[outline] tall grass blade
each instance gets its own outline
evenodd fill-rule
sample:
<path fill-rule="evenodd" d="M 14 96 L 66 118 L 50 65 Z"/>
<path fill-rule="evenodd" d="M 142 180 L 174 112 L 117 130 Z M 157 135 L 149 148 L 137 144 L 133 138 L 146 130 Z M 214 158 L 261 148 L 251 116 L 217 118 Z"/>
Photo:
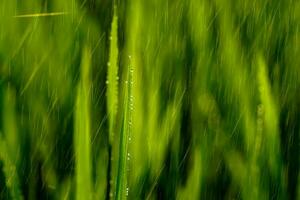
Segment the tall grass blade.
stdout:
<path fill-rule="evenodd" d="M 76 199 L 80 200 L 85 199 L 92 199 L 92 195 L 91 168 L 91 155 L 90 126 L 90 65 L 90 52 L 86 47 L 83 51 L 81 67 L 81 75 L 77 91 L 75 110 L 75 119 L 74 124 L 75 128 L 74 143 L 75 147 L 76 181 Z"/>
<path fill-rule="evenodd" d="M 128 163 L 130 156 L 128 152 L 128 141 L 131 140 L 132 119 L 133 101 L 132 89 L 133 87 L 133 68 L 131 62 L 131 58 L 129 58 L 130 62 L 128 69 L 127 75 L 127 79 L 125 87 L 124 110 L 122 126 L 120 138 L 119 151 L 119 157 L 118 172 L 117 176 L 116 195 L 116 199 L 119 200 L 126 199 L 129 191 L 127 179 Z"/>
<path fill-rule="evenodd" d="M 107 82 L 107 110 L 109 122 L 109 146 L 108 151 L 109 155 L 107 181 L 107 190 L 106 199 L 112 198 L 114 194 L 113 192 L 114 188 L 114 183 L 113 181 L 115 172 L 114 174 L 113 156 L 114 152 L 113 144 L 116 125 L 116 120 L 118 105 L 118 25 L 117 8 L 115 4 L 113 18 L 111 26 L 110 45 L 110 50 L 108 66 L 107 79 L 106 84 Z"/>
<path fill-rule="evenodd" d="M 4 173 L 6 177 L 6 184 L 9 190 L 10 198 L 14 199 L 19 200 L 23 199 L 20 188 L 20 183 L 19 179 L 18 170 L 20 158 L 20 140 L 17 127 L 17 122 L 15 110 L 15 95 L 12 89 L 8 87 L 5 92 L 3 109 L 4 111 L 3 122 L 4 120 L 4 136 L 0 135 L 0 160 L 2 160 L 4 165 L 3 167 Z"/>
<path fill-rule="evenodd" d="M 117 12 L 117 8 L 115 5 L 114 10 L 113 20 L 111 26 L 110 47 L 110 52 L 108 65 L 107 84 L 107 107 L 109 119 L 109 143 L 112 144 L 114 134 L 114 130 L 116 118 L 118 103 L 118 35 L 117 37 L 118 31 L 118 21 Z"/>

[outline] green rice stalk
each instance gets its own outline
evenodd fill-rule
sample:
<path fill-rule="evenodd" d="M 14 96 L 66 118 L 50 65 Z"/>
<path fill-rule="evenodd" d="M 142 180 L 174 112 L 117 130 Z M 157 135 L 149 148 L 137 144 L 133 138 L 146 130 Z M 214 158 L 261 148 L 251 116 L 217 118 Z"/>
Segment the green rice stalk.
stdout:
<path fill-rule="evenodd" d="M 116 120 L 118 105 L 118 48 L 118 25 L 117 8 L 115 4 L 113 18 L 111 26 L 110 45 L 110 50 L 108 66 L 107 81 L 106 80 L 107 86 L 107 110 L 109 122 L 109 150 L 108 148 L 109 158 L 107 180 L 107 195 L 106 193 L 107 198 L 113 198 L 113 192 L 114 188 L 113 179 L 114 175 L 113 154 L 115 148 L 113 148 L 114 135 L 116 126 Z"/>
<path fill-rule="evenodd" d="M 91 88 L 90 79 L 90 53 L 88 49 L 84 47 L 81 66 L 81 76 L 77 90 L 75 113 L 75 131 L 74 142 L 75 146 L 76 174 L 76 199 L 80 200 L 83 199 L 92 199 L 92 195 L 91 169 L 91 154 L 90 150 L 91 146 L 90 135 L 90 86 Z"/>
<path fill-rule="evenodd" d="M 10 196 L 12 199 L 19 200 L 23 199 L 20 188 L 20 184 L 19 179 L 18 172 L 17 170 L 19 166 L 20 154 L 20 140 L 18 132 L 17 125 L 15 109 L 15 96 L 13 92 L 9 86 L 5 93 L 4 103 L 3 108 L 4 114 L 3 118 L 4 130 L 4 136 L 0 135 L 0 160 L 2 160 L 4 164 L 4 173 L 6 177 L 6 184 L 9 190 Z"/>
<path fill-rule="evenodd" d="M 131 140 L 132 124 L 133 99 L 132 91 L 133 85 L 133 68 L 131 64 L 131 58 L 129 58 L 130 62 L 127 74 L 127 78 L 125 90 L 124 107 L 124 113 L 121 132 L 120 138 L 119 151 L 119 161 L 117 178 L 116 193 L 116 199 L 118 200 L 122 200 L 127 198 L 129 190 L 127 180 L 128 162 L 130 158 L 128 151 L 128 141 Z"/>
<path fill-rule="evenodd" d="M 110 47 L 110 52 L 108 65 L 107 84 L 107 106 L 109 121 L 109 143 L 112 144 L 114 132 L 115 123 L 117 111 L 118 103 L 118 35 L 117 37 L 118 31 L 118 24 L 117 9 L 115 5 L 114 10 L 113 20 L 111 26 Z"/>

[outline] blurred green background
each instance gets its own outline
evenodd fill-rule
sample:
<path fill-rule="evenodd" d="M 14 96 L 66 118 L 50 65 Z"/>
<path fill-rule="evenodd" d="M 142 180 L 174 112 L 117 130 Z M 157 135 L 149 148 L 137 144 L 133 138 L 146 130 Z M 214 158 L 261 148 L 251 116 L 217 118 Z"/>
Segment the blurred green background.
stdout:
<path fill-rule="evenodd" d="M 0 0 L 0 199 L 180 199 L 185 200 L 208 199 L 300 199 L 300 76 L 300 0 L 294 0 L 114 0 Z"/>

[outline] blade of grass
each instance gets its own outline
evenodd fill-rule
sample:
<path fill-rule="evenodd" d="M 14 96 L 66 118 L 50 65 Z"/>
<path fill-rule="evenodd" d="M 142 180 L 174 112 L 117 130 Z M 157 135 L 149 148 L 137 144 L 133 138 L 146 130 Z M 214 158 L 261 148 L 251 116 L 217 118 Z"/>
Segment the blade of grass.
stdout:
<path fill-rule="evenodd" d="M 19 185 L 20 187 L 20 184 L 17 171 L 17 167 L 16 165 L 9 155 L 10 155 L 10 149 L 7 144 L 7 142 L 3 139 L 5 138 L 0 137 L 0 160 L 3 160 L 4 166 L 4 168 L 3 168 L 6 179 L 6 184 L 9 190 L 10 196 L 13 199 L 17 200 L 21 200 L 23 199 L 21 191 Z"/>
<path fill-rule="evenodd" d="M 111 26 L 110 45 L 110 50 L 108 66 L 107 79 L 107 109 L 109 121 L 109 150 L 108 148 L 109 156 L 108 170 L 107 179 L 107 189 L 106 200 L 113 197 L 114 184 L 113 183 L 114 178 L 114 173 L 112 169 L 114 169 L 112 162 L 113 152 L 114 152 L 113 148 L 113 144 L 115 129 L 116 118 L 118 106 L 118 25 L 117 8 L 115 4 L 113 18 Z"/>
<path fill-rule="evenodd" d="M 119 157 L 118 172 L 117 176 L 116 195 L 116 199 L 119 200 L 126 199 L 129 191 L 127 180 L 128 162 L 130 158 L 128 151 L 128 142 L 131 138 L 132 119 L 133 101 L 132 89 L 133 87 L 133 68 L 131 62 L 131 57 L 129 57 L 129 65 L 127 75 L 127 79 L 125 87 L 124 110 L 124 112 L 121 133 L 120 137 L 119 150 Z"/>
<path fill-rule="evenodd" d="M 117 112 L 118 98 L 118 40 L 117 36 L 118 28 L 118 18 L 116 14 L 116 7 L 115 5 L 113 20 L 111 26 L 110 48 L 110 52 L 108 65 L 107 84 L 107 107 L 109 119 L 109 143 L 112 144 L 114 132 L 115 120 Z"/>
<path fill-rule="evenodd" d="M 90 150 L 91 146 L 90 135 L 90 78 L 89 80 L 90 72 L 90 52 L 86 47 L 83 52 L 81 67 L 81 76 L 79 84 L 77 90 L 75 113 L 75 119 L 74 123 L 75 129 L 74 143 L 75 147 L 76 179 L 76 199 L 80 200 L 83 199 L 92 199 L 91 190 L 92 185 L 91 178 L 91 154 Z"/>
<path fill-rule="evenodd" d="M 18 169 L 20 158 L 20 140 L 18 132 L 17 125 L 15 109 L 15 96 L 13 92 L 9 86 L 5 92 L 4 105 L 3 112 L 5 116 L 3 116 L 4 126 L 4 137 L 1 137 L 0 133 L 0 159 L 3 160 L 4 166 L 4 171 L 6 178 L 6 184 L 9 189 L 10 195 L 12 199 L 20 200 L 23 199 L 20 188 L 19 178 L 17 169 Z"/>
<path fill-rule="evenodd" d="M 264 146 L 265 150 L 264 155 L 269 167 L 271 175 L 275 178 L 279 184 L 278 185 L 277 191 L 280 198 L 285 199 L 287 195 L 286 195 L 285 191 L 286 186 L 283 180 L 282 158 L 280 152 L 281 151 L 280 146 L 279 116 L 279 109 L 274 95 L 272 89 L 268 75 L 268 69 L 265 63 L 263 56 L 259 54 L 257 59 L 258 67 L 257 76 L 261 106 L 262 120 L 265 141 Z"/>

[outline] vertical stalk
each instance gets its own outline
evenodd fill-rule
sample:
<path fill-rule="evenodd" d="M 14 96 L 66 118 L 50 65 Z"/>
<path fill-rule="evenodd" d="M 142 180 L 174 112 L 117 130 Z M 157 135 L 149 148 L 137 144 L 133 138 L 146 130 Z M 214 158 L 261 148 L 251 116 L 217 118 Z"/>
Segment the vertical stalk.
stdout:
<path fill-rule="evenodd" d="M 127 180 L 128 162 L 130 158 L 128 151 L 128 141 L 131 140 L 131 134 L 133 103 L 132 86 L 133 88 L 133 68 L 131 64 L 131 58 L 129 58 L 130 62 L 127 74 L 127 78 L 125 90 L 124 109 L 124 113 L 121 132 L 119 148 L 119 157 L 118 174 L 117 178 L 116 199 L 119 200 L 126 199 L 126 196 L 128 196 L 129 189 L 127 183 L 128 185 Z"/>
<path fill-rule="evenodd" d="M 113 146 L 114 136 L 116 124 L 116 120 L 118 105 L 118 48 L 118 25 L 117 8 L 114 4 L 114 12 L 111 26 L 110 45 L 110 50 L 108 66 L 107 81 L 106 80 L 107 86 L 107 108 L 109 123 L 109 144 L 108 151 L 109 157 L 107 173 L 107 188 L 106 199 L 113 197 L 113 192 L 114 188 L 112 182 L 113 184 L 113 178 L 114 174 L 113 169 L 114 167 L 112 158 L 114 157 L 113 154 L 114 150 Z"/>
<path fill-rule="evenodd" d="M 91 155 L 90 150 L 91 146 L 90 135 L 90 55 L 91 55 L 88 49 L 84 48 L 83 53 L 81 67 L 81 75 L 79 84 L 77 90 L 76 104 L 75 111 L 75 136 L 74 136 L 76 168 L 76 199 L 80 200 L 83 199 L 92 199 L 92 195 L 91 169 Z"/>

